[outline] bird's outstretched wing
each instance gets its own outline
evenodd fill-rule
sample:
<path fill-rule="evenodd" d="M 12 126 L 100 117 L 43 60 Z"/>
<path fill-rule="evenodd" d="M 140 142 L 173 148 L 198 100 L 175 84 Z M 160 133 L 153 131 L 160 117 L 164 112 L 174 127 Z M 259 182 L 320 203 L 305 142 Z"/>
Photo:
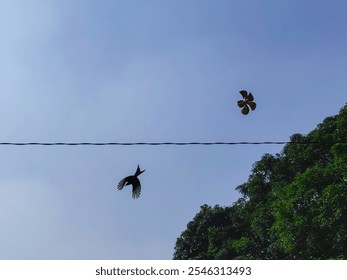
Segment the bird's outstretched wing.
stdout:
<path fill-rule="evenodd" d="M 129 177 L 131 176 L 128 176 L 124 178 L 118 183 L 117 188 L 118 190 L 122 190 L 126 184 L 129 180 Z"/>
<path fill-rule="evenodd" d="M 132 192 L 132 196 L 134 199 L 139 197 L 141 193 L 141 184 L 138 178 L 135 178 L 133 182 L 132 183 L 133 188 Z"/>

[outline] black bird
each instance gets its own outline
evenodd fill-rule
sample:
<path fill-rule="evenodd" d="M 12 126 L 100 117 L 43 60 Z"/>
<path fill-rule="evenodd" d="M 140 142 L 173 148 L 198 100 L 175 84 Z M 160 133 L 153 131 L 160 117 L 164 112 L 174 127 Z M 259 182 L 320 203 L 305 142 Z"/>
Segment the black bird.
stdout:
<path fill-rule="evenodd" d="M 119 191 L 120 190 L 121 190 L 127 185 L 133 185 L 132 196 L 134 199 L 139 197 L 141 193 L 141 184 L 138 178 L 136 177 L 138 176 L 146 170 L 140 170 L 139 165 L 138 165 L 137 169 L 134 175 L 128 176 L 124 178 L 119 182 L 117 187 Z"/>

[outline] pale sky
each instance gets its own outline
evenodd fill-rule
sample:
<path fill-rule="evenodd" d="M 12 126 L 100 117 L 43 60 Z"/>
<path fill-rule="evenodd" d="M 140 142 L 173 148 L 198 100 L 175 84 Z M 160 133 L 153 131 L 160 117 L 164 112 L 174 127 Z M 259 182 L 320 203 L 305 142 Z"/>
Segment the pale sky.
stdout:
<path fill-rule="evenodd" d="M 301 0 L 72 0 L 0 0 L 0 142 L 84 142 L 287 141 L 293 133 L 308 133 L 328 116 L 337 114 L 346 101 L 347 1 Z M 280 152 L 284 145 L 247 146 L 0 146 L 1 161 L 0 176 L 0 259 L 172 259 L 176 239 L 204 204 L 229 206 L 240 197 L 235 188 L 247 180 L 252 166 L 263 154 Z M 135 172 L 138 163 L 146 171 L 141 175 L 142 195 L 135 201 L 131 196 L 131 186 L 119 191 L 115 187 L 122 178 Z M 258 108 L 245 117 L 236 104 L 241 88 L 253 92 Z"/>

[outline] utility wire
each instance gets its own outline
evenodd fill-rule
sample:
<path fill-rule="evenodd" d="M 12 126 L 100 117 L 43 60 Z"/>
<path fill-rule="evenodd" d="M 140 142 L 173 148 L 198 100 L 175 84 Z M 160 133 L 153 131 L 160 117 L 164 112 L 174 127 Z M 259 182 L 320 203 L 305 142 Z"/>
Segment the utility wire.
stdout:
<path fill-rule="evenodd" d="M 347 142 L 308 142 L 310 141 L 304 142 L 278 141 L 249 142 L 246 141 L 239 142 L 0 142 L 0 145 L 17 146 L 22 146 L 26 145 L 33 146 L 109 146 L 113 145 L 126 146 L 135 146 L 144 145 L 148 146 L 171 145 L 176 145 L 180 146 L 187 145 L 272 145 L 270 144 L 278 145 L 282 145 L 291 143 L 296 144 L 301 144 L 305 145 L 310 144 L 330 144 L 343 143 L 347 144 Z"/>

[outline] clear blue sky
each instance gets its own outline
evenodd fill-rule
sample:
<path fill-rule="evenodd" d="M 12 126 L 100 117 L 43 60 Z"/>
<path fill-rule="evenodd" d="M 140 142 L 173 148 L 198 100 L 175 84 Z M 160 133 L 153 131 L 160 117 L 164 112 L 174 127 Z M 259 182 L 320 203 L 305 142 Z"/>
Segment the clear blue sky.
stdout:
<path fill-rule="evenodd" d="M 60 0 L 0 1 L 0 142 L 65 142 L 232 141 L 287 141 L 293 133 L 308 133 L 327 116 L 335 115 L 346 102 L 347 1 L 313 0 L 228 0 L 123 0 Z M 176 239 L 203 204 L 228 206 L 240 196 L 234 188 L 247 180 L 252 166 L 263 154 L 280 152 L 283 146 L 267 146 L 67 146 L 0 146 L 1 161 L 0 176 L 0 259 L 171 259 Z M 147 170 L 141 175 L 142 195 L 138 200 L 132 199 L 130 186 L 119 192 L 116 187 L 119 180 L 135 171 L 137 164 Z M 252 91 L 258 106 L 255 111 L 244 117 L 236 105 L 241 89 Z"/>

